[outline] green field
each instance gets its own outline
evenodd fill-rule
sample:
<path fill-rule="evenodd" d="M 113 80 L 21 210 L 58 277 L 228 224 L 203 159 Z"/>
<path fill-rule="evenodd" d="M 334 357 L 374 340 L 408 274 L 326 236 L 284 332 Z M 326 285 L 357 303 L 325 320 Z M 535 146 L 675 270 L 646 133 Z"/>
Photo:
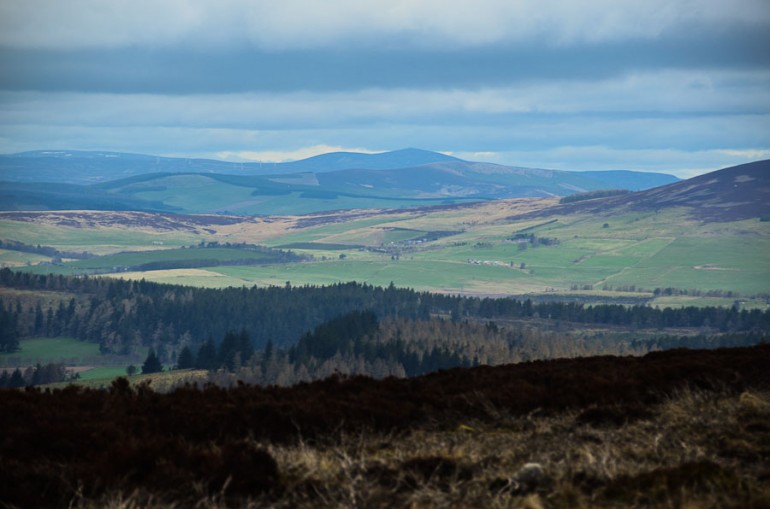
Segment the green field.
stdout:
<path fill-rule="evenodd" d="M 79 373 L 79 380 L 86 382 L 89 381 L 100 381 L 111 380 L 120 376 L 126 376 L 126 367 L 98 367 L 86 370 Z"/>
<path fill-rule="evenodd" d="M 201 240 L 199 236 L 191 232 L 177 231 L 151 232 L 123 227 L 107 228 L 73 228 L 56 225 L 13 221 L 0 219 L 0 237 L 33 245 L 40 245 L 52 246 L 62 251 L 86 251 L 96 254 L 109 254 L 129 250 L 157 249 L 159 245 L 170 247 L 180 247 L 197 243 Z M 25 253 L 25 256 L 38 256 Z"/>
<path fill-rule="evenodd" d="M 21 252 L 17 251 L 0 249 L 0 267 L 14 267 L 23 266 L 29 264 L 37 264 L 41 262 L 47 262 L 51 260 L 51 258 L 46 256 L 30 253 Z"/>
<path fill-rule="evenodd" d="M 219 263 L 225 263 L 244 260 L 250 260 L 256 263 L 267 262 L 273 258 L 269 253 L 239 249 L 217 248 L 192 248 L 188 249 L 160 249 L 144 251 L 127 252 L 68 262 L 64 264 L 51 266 L 42 265 L 25 269 L 35 273 L 48 273 L 69 275 L 99 272 L 117 272 L 146 264 L 165 262 L 176 262 L 215 261 Z"/>
<path fill-rule="evenodd" d="M 389 193 L 380 191 L 376 196 L 363 195 L 360 188 L 331 190 L 315 190 L 312 185 L 303 190 L 297 189 L 280 191 L 281 187 L 267 181 L 251 181 L 247 179 L 232 179 L 202 175 L 184 174 L 160 177 L 149 182 L 141 180 L 111 190 L 154 202 L 160 202 L 188 213 L 223 213 L 257 215 L 297 215 L 330 210 L 368 208 L 401 208 L 442 204 L 444 199 L 428 199 L 404 198 L 399 190 Z M 460 203 L 470 200 L 459 197 L 448 201 Z M 296 179 L 283 179 L 290 182 Z"/>
<path fill-rule="evenodd" d="M 0 365 L 13 366 L 26 366 L 38 363 L 44 364 L 49 363 L 63 363 L 71 365 L 92 361 L 100 355 L 99 345 L 95 343 L 90 343 L 67 337 L 57 337 L 53 338 L 45 338 L 25 339 L 20 342 L 20 351 L 0 354 Z"/>
<path fill-rule="evenodd" d="M 125 267 L 156 261 L 187 260 L 203 257 L 225 261 L 263 254 L 223 249 L 193 250 L 169 249 L 116 254 L 106 257 L 72 262 L 62 267 L 39 266 L 28 269 L 40 272 L 72 273 L 121 267 L 116 276 L 180 284 L 213 287 L 250 285 L 321 284 L 354 281 L 454 293 L 501 295 L 567 291 L 576 285 L 582 290 L 647 290 L 670 287 L 684 290 L 736 292 L 743 297 L 770 293 L 770 223 L 755 219 L 731 223 L 702 223 L 694 220 L 683 210 L 671 209 L 660 212 L 632 212 L 607 217 L 587 215 L 518 218 L 495 201 L 484 205 L 452 209 L 406 211 L 297 218 L 296 222 L 274 223 L 267 221 L 242 229 L 236 227 L 197 233 L 194 241 L 253 242 L 256 234 L 266 246 L 290 246 L 296 253 L 313 255 L 315 261 L 287 264 L 236 266 L 216 266 L 125 273 Z M 132 248 L 147 249 L 148 240 L 159 237 L 125 228 L 58 228 L 30 223 L 16 224 L 3 232 L 4 238 L 37 243 L 76 250 L 100 243 L 114 245 L 136 242 Z M 520 231 L 548 241 L 551 245 L 512 239 Z M 435 241 L 413 242 L 436 231 Z"/>

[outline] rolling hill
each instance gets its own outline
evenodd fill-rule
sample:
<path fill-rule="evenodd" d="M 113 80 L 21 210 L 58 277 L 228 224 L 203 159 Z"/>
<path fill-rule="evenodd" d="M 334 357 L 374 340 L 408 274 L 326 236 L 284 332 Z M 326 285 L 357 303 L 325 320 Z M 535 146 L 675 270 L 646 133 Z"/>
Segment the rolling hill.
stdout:
<path fill-rule="evenodd" d="M 716 305 L 732 305 L 738 294 L 764 305 L 770 279 L 770 233 L 767 161 L 712 172 L 686 181 L 624 195 L 559 204 L 558 197 L 505 199 L 418 207 L 420 200 L 412 200 L 410 208 L 393 208 L 397 198 L 380 199 L 392 208 L 321 211 L 310 214 L 255 217 L 226 215 L 192 216 L 173 214 L 90 211 L 0 212 L 0 228 L 4 239 L 34 245 L 44 243 L 61 251 L 103 254 L 173 248 L 208 242 L 260 244 L 314 257 L 301 263 L 241 267 L 199 266 L 189 270 L 119 273 L 123 277 L 206 286 L 300 284 L 329 284 L 354 280 L 385 286 L 391 283 L 423 290 L 478 295 L 540 294 L 552 298 L 569 298 L 569 292 L 597 299 L 620 298 L 666 305 L 701 299 Z M 222 200 L 221 204 L 260 199 L 276 208 L 282 203 L 305 206 L 315 203 L 335 204 L 372 203 L 374 199 L 339 195 L 336 199 L 301 195 L 324 187 L 304 182 L 305 192 L 276 178 L 213 175 L 140 176 L 97 189 L 146 200 L 163 201 L 161 183 L 185 186 L 184 201 L 170 203 L 181 208 Z M 383 179 L 382 187 L 396 188 L 398 173 L 386 170 L 379 172 L 331 172 L 324 174 L 296 174 L 295 179 L 338 179 L 327 186 L 359 185 L 350 177 Z M 43 256 L 8 251 L 0 254 L 0 262 L 15 266 L 46 261 Z M 68 274 L 78 269 L 76 261 L 53 267 L 35 266 L 30 270 Z M 424 190 L 431 190 L 430 174 L 449 172 L 455 162 L 440 163 L 424 176 Z M 168 228 L 174 217 L 199 218 L 194 228 Z M 453 173 L 454 180 L 462 183 L 463 174 Z M 442 202 L 425 198 L 423 204 Z"/>
<path fill-rule="evenodd" d="M 226 163 L 217 161 L 176 159 L 118 153 L 39 152 L 0 157 L 2 178 L 0 207 L 5 210 L 34 210 L 99 209 L 197 213 L 224 213 L 252 215 L 300 214 L 327 210 L 369 208 L 397 208 L 451 204 L 506 198 L 560 196 L 607 188 L 644 189 L 676 181 L 675 177 L 663 174 L 621 171 L 609 172 L 574 172 L 524 168 L 465 161 L 438 153 L 414 149 L 407 149 L 383 154 L 332 153 L 296 162 L 271 165 Z M 77 183 L 63 183 L 61 179 L 68 179 Z"/>
<path fill-rule="evenodd" d="M 696 219 L 707 222 L 720 222 L 737 221 L 753 218 L 770 219 L 770 160 L 763 160 L 727 168 L 682 181 L 630 194 L 582 201 L 561 205 L 532 213 L 542 216 L 568 214 L 587 213 L 609 216 L 630 212 L 656 211 L 675 208 L 684 208 Z"/>
<path fill-rule="evenodd" d="M 280 163 L 244 162 L 230 162 L 207 159 L 163 157 L 130 153 L 95 151 L 56 151 L 46 150 L 0 155 L 0 180 L 18 182 L 59 182 L 84 185 L 156 173 L 196 173 L 246 175 L 250 176 L 307 172 L 315 173 L 349 169 L 363 169 L 376 170 L 411 167 L 439 162 L 462 161 L 456 158 L 435 152 L 417 149 L 404 149 L 376 154 L 345 152 L 328 153 L 297 161 Z"/>

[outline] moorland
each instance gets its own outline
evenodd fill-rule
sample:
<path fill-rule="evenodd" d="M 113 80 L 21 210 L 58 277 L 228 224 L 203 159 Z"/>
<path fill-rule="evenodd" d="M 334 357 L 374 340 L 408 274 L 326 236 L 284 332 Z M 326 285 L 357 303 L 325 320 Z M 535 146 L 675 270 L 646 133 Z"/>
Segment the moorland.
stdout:
<path fill-rule="evenodd" d="M 770 399 L 766 368 L 770 351 L 766 346 L 706 351 L 669 350 L 637 358 L 604 357 L 451 370 L 406 380 L 334 377 L 289 388 L 245 386 L 227 390 L 213 386 L 201 390 L 188 386 L 167 394 L 155 393 L 146 383 L 133 389 L 125 378 L 115 380 L 107 391 L 72 387 L 54 390 L 0 391 L 4 438 L 0 480 L 5 503 L 21 507 L 313 507 L 668 507 L 761 508 L 770 502 L 768 474 Z"/>

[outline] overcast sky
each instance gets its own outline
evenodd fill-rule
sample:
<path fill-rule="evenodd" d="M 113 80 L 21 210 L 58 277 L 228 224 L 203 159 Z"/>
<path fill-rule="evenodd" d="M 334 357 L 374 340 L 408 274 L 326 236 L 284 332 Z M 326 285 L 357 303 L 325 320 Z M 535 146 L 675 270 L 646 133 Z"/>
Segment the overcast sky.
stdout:
<path fill-rule="evenodd" d="M 284 161 L 336 150 L 377 152 L 412 147 L 449 153 L 467 159 L 555 169 L 631 169 L 669 172 L 684 177 L 753 160 L 770 158 L 770 0 L 757 0 L 163 0 L 7 0 L 0 3 L 0 153 L 42 149 L 105 150 L 235 160 Z"/>

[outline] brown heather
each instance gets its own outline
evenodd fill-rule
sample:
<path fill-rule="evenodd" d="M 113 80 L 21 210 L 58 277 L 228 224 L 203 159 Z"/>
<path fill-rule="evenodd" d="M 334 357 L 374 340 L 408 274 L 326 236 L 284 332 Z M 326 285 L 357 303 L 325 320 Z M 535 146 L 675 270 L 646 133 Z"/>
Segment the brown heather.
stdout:
<path fill-rule="evenodd" d="M 593 358 L 449 371 L 410 380 L 330 380 L 286 389 L 241 387 L 233 389 L 181 390 L 165 395 L 117 382 L 110 392 L 71 389 L 50 394 L 33 391 L 0 393 L 4 410 L 1 429 L 0 498 L 13 507 L 141 508 L 320 507 L 629 508 L 770 508 L 770 378 L 766 373 L 770 347 L 664 352 L 640 358 Z M 529 393 L 510 390 L 523 380 L 528 379 Z M 393 416 L 395 396 L 404 402 Z M 160 417 L 173 412 L 174 420 Z"/>

